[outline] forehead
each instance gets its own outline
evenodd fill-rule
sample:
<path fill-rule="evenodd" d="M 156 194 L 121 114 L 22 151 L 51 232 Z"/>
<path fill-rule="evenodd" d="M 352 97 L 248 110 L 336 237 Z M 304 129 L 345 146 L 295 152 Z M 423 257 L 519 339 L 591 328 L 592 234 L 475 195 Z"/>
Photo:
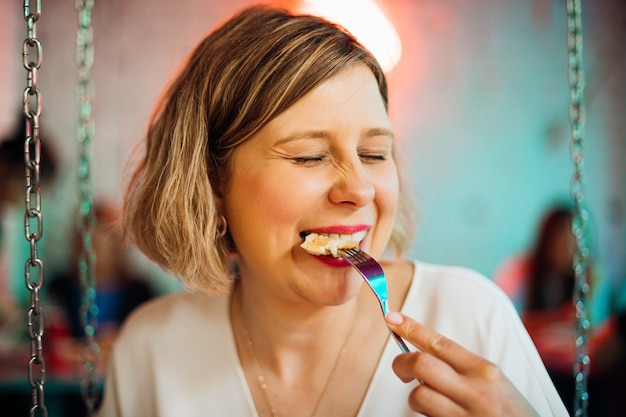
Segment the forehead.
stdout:
<path fill-rule="evenodd" d="M 357 65 L 325 81 L 297 101 L 291 106 L 268 123 L 259 133 L 278 130 L 303 130 L 324 128 L 324 126 L 335 128 L 349 126 L 391 128 L 385 104 L 380 92 L 377 81 L 369 68 L 364 65 Z"/>
<path fill-rule="evenodd" d="M 323 100 L 331 104 L 341 105 L 351 101 L 351 104 L 369 104 L 373 103 L 380 104 L 386 110 L 386 106 L 383 100 L 376 78 L 369 68 L 363 64 L 359 64 L 349 68 L 323 82 L 306 95 L 302 100 L 311 99 Z"/>

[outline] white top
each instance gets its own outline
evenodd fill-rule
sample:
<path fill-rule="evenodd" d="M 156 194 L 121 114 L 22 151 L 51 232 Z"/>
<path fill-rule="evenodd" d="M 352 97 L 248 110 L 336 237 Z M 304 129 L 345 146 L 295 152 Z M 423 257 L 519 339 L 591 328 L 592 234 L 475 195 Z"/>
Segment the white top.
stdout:
<path fill-rule="evenodd" d="M 111 354 L 100 417 L 198 417 L 203 416 L 258 417 L 240 364 L 229 318 L 229 296 L 208 296 L 199 294 L 179 293 L 152 300 L 135 311 L 124 326 Z M 542 417 L 569 416 L 532 342 L 508 298 L 496 285 L 482 275 L 468 269 L 433 265 L 415 262 L 415 273 L 402 312 L 455 341 L 471 351 L 497 364 Z M 398 417 L 419 415 L 408 408 L 408 395 L 414 385 L 401 382 L 391 370 L 392 359 L 401 352 L 391 337 L 385 348 L 357 417 Z"/>

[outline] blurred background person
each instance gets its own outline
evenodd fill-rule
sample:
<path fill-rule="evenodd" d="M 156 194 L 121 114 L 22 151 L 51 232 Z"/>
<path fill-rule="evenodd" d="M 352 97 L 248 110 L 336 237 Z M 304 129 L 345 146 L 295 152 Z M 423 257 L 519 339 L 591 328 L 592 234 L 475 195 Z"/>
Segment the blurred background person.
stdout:
<path fill-rule="evenodd" d="M 572 371 L 575 358 L 575 345 L 576 311 L 573 300 L 575 283 L 575 275 L 573 266 L 576 244 L 572 229 L 574 209 L 566 204 L 555 204 L 544 213 L 539 223 L 533 244 L 527 252 L 511 256 L 498 267 L 493 279 L 512 300 L 520 315 L 569 411 L 573 412 L 572 407 L 575 389 Z M 625 312 L 613 311 L 608 318 L 600 320 L 591 319 L 589 304 L 594 302 L 594 292 L 605 291 L 604 284 L 590 259 L 587 266 L 588 282 L 591 286 L 586 313 L 592 324 L 588 332 L 587 351 L 591 359 L 588 388 L 591 396 L 589 416 L 622 416 L 626 409 L 615 394 L 615 375 L 624 375 L 625 354 L 623 329 Z"/>
<path fill-rule="evenodd" d="M 573 210 L 565 205 L 557 205 L 547 211 L 541 221 L 532 247 L 528 252 L 514 256 L 504 261 L 494 274 L 494 281 L 507 293 L 522 316 L 527 316 L 527 313 L 541 311 L 555 313 L 563 306 L 570 311 L 575 278 L 573 267 L 573 261 L 575 242 L 571 229 L 573 214 Z"/>
<path fill-rule="evenodd" d="M 114 204 L 106 202 L 95 203 L 93 208 L 96 219 L 96 225 L 92 232 L 92 246 L 96 256 L 94 274 L 96 285 L 96 294 L 95 303 L 98 309 L 96 338 L 100 345 L 102 366 L 104 365 L 110 344 L 114 339 L 121 324 L 134 308 L 157 295 L 157 291 L 147 277 L 131 263 L 131 247 L 124 242 L 123 235 L 118 223 L 119 211 Z M 81 321 L 82 287 L 78 264 L 83 245 L 81 236 L 82 230 L 77 226 L 71 242 L 73 258 L 66 270 L 53 276 L 47 286 L 53 304 L 59 308 L 64 322 L 60 325 L 67 328 L 67 333 L 73 342 L 73 347 L 66 348 L 64 352 L 55 352 L 61 367 L 80 362 L 80 342 L 84 336 L 84 329 Z"/>

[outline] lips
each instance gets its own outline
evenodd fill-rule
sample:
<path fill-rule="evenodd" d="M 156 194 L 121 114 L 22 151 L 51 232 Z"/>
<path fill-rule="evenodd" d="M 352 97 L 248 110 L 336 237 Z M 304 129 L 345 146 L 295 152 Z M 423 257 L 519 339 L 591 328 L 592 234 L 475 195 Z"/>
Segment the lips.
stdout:
<path fill-rule="evenodd" d="M 304 241 L 300 246 L 309 253 L 317 256 L 330 255 L 336 258 L 339 257 L 338 251 L 341 249 L 346 249 L 358 247 L 359 243 L 363 240 L 367 232 L 365 229 L 364 230 L 350 234 L 330 233 L 304 233 Z"/>

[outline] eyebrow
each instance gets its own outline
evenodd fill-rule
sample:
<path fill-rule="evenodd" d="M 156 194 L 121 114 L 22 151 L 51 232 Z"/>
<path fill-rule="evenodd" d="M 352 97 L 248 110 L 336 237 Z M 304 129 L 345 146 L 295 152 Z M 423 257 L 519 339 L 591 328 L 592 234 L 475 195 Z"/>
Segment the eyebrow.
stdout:
<path fill-rule="evenodd" d="M 277 141 L 275 145 L 280 145 L 294 140 L 303 139 L 321 139 L 326 138 L 330 136 L 327 131 L 319 130 L 308 130 L 310 131 L 297 132 L 290 135 Z M 394 140 L 395 136 L 392 130 L 385 128 L 379 127 L 366 129 L 362 134 L 362 136 L 366 137 L 387 136 Z"/>
<path fill-rule="evenodd" d="M 371 128 L 366 130 L 364 136 L 366 137 L 383 136 L 387 136 L 394 140 L 395 138 L 393 131 L 387 128 Z"/>

